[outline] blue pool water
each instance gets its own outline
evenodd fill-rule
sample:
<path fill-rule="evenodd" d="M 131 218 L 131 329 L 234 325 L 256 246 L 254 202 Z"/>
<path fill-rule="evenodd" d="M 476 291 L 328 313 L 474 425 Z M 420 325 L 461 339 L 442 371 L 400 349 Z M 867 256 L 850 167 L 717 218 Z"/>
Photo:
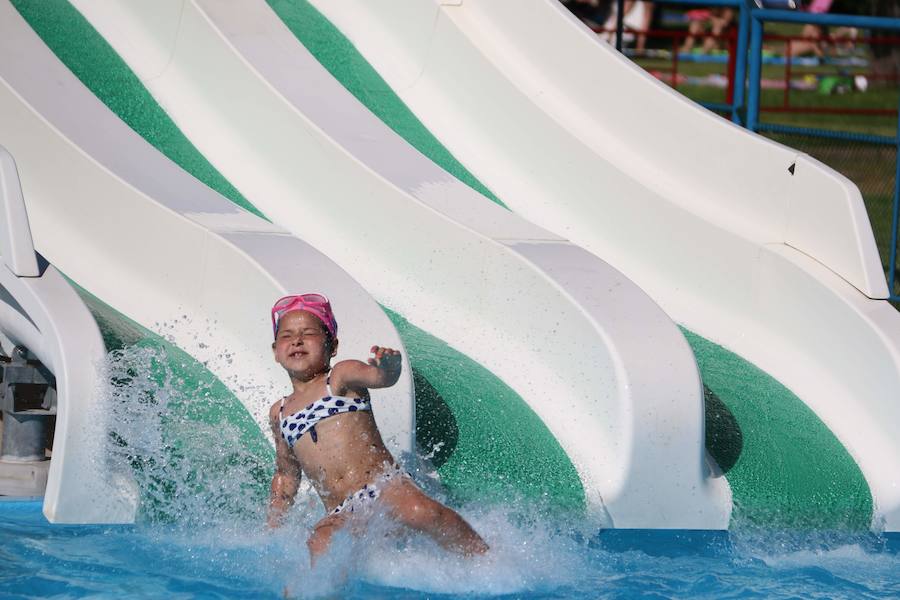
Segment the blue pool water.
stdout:
<path fill-rule="evenodd" d="M 590 536 L 546 522 L 513 522 L 500 513 L 469 511 L 467 515 L 493 545 L 493 556 L 469 561 L 447 556 L 418 539 L 399 544 L 374 534 L 356 543 L 344 537 L 314 571 L 308 567 L 304 544 L 305 524 L 272 533 L 250 524 L 190 529 L 173 526 L 50 526 L 41 515 L 39 502 L 0 502 L 0 596 L 7 598 L 157 597 L 174 598 L 280 598 L 285 587 L 296 597 L 384 598 L 583 598 L 707 598 L 900 598 L 900 561 L 897 538 L 873 536 L 850 537 L 760 532 L 750 534 L 722 533 L 607 531 Z"/>
<path fill-rule="evenodd" d="M 271 474 L 271 458 L 249 447 L 240 429 L 226 420 L 194 419 L 183 408 L 192 401 L 216 409 L 215 393 L 179 384 L 180 372 L 170 370 L 164 350 L 135 347 L 112 353 L 109 368 L 111 387 L 106 408 L 114 427 L 104 467 L 132 469 L 142 502 L 135 526 L 63 526 L 47 524 L 38 501 L 0 501 L 0 598 L 282 598 L 286 589 L 290 597 L 367 598 L 877 598 L 900 597 L 900 537 L 866 534 L 749 530 L 738 523 L 731 532 L 605 531 L 579 517 L 565 517 L 513 499 L 503 505 L 472 504 L 457 507 L 492 546 L 489 555 L 469 560 L 443 553 L 429 540 L 398 537 L 377 515 L 364 536 L 338 535 L 330 552 L 312 570 L 304 544 L 311 527 L 323 513 L 321 502 L 303 490 L 286 525 L 275 531 L 265 529 L 266 480 Z M 445 501 L 432 473 L 424 468 L 413 472 L 419 484 Z"/>

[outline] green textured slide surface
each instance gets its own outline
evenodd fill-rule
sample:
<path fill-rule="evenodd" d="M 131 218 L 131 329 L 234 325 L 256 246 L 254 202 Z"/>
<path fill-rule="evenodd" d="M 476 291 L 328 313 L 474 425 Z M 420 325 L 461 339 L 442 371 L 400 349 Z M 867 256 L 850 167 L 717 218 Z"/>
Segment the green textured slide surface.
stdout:
<path fill-rule="evenodd" d="M 142 495 L 140 510 L 143 519 L 154 521 L 177 521 L 186 496 L 193 497 L 214 509 L 233 514 L 245 511 L 247 506 L 265 507 L 274 466 L 274 450 L 240 400 L 202 364 L 181 349 L 115 310 L 70 280 L 97 322 L 111 357 L 113 401 L 125 401 L 127 405 L 107 408 L 116 418 L 111 421 L 110 439 L 129 460 L 140 484 Z M 152 427 L 160 427 L 160 444 L 153 443 Z M 223 487 L 237 487 L 238 493 L 224 493 Z M 140 422 L 125 423 L 133 418 Z"/>
<path fill-rule="evenodd" d="M 707 419 L 706 446 L 724 472 L 731 486 L 734 500 L 733 525 L 764 525 L 774 527 L 865 530 L 870 527 L 873 511 L 873 503 L 869 487 L 854 460 L 831 432 L 800 399 L 777 381 L 755 366 L 723 348 L 691 332 L 683 330 L 697 358 L 705 386 Z"/>
<path fill-rule="evenodd" d="M 584 492 L 578 473 L 557 441 L 539 418 L 519 396 L 491 373 L 467 357 L 409 323 L 399 315 L 385 309 L 407 346 L 416 384 L 417 443 L 423 452 L 433 452 L 433 462 L 441 476 L 441 480 L 453 494 L 463 500 L 480 499 L 508 500 L 511 495 L 557 507 L 579 509 L 584 507 Z"/>

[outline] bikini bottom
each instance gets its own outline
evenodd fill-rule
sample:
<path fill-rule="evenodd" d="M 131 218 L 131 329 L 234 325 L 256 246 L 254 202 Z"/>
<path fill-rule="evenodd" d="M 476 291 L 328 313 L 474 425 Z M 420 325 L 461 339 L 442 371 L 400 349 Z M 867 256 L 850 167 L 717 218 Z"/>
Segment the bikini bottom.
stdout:
<path fill-rule="evenodd" d="M 361 510 L 375 502 L 381 496 L 381 489 L 390 482 L 405 479 L 410 479 L 412 476 L 398 465 L 394 464 L 389 466 L 371 482 L 365 485 L 357 491 L 351 494 L 334 509 L 331 511 L 330 515 L 336 515 L 345 512 L 352 513 Z"/>

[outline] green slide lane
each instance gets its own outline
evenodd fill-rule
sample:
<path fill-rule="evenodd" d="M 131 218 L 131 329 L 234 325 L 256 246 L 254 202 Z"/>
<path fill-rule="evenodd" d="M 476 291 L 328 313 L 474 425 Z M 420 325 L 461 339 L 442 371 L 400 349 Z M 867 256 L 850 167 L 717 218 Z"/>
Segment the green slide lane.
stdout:
<path fill-rule="evenodd" d="M 267 3 L 310 53 L 353 95 L 389 127 L 428 158 L 462 182 L 504 208 L 503 202 L 469 172 L 431 133 L 413 114 L 340 31 L 306 0 L 267 0 Z"/>
<path fill-rule="evenodd" d="M 747 361 L 717 345 L 687 330 L 683 331 L 697 358 L 706 390 L 706 446 L 725 473 L 734 493 L 733 525 L 764 525 L 772 527 L 868 530 L 873 514 L 873 502 L 869 488 L 856 463 L 832 433 L 800 399 L 777 381 Z"/>
<path fill-rule="evenodd" d="M 827 427 L 789 390 L 747 361 L 688 331 L 684 331 L 697 359 L 706 388 L 707 420 L 707 448 L 721 465 L 732 488 L 735 506 L 733 524 L 765 524 L 771 526 L 868 529 L 874 511 L 870 491 L 857 465 Z M 341 32 L 305 0 L 266 0 L 276 13 L 321 64 L 351 93 L 408 142 L 460 180 L 502 205 L 502 201 L 489 194 L 419 121 Z M 424 366 L 414 363 L 415 368 L 424 370 Z"/>
<path fill-rule="evenodd" d="M 110 439 L 128 456 L 139 482 L 142 494 L 140 512 L 146 520 L 178 520 L 178 504 L 172 504 L 176 497 L 188 495 L 203 499 L 209 506 L 234 514 L 249 506 L 265 506 L 274 465 L 274 450 L 240 400 L 202 364 L 179 348 L 128 318 L 69 280 L 95 318 L 114 363 L 118 363 L 110 384 L 129 400 L 128 405 L 110 409 L 117 418 L 111 424 Z M 163 435 L 161 447 L 147 447 L 145 430 L 150 423 L 136 423 L 137 431 L 118 431 L 135 414 L 141 419 L 158 420 Z M 235 484 L 241 496 L 221 493 L 223 485 Z M 145 379 L 150 379 L 152 394 L 143 386 Z M 148 351 L 141 357 L 136 356 L 139 349 Z"/>
<path fill-rule="evenodd" d="M 410 355 L 417 392 L 417 439 L 424 452 L 434 451 L 432 460 L 449 492 L 459 500 L 507 499 L 511 495 L 552 506 L 578 509 L 584 507 L 584 490 L 574 466 L 542 422 L 516 393 L 480 365 L 386 309 L 401 335 Z M 13 0 L 17 9 L 59 58 L 97 97 L 150 143 L 191 174 L 237 204 L 263 216 L 209 164 L 169 118 L 129 68 L 93 28 L 66 0 L 39 2 Z M 161 349 L 168 360 L 154 373 L 159 385 L 177 383 L 179 397 L 201 396 L 218 399 L 213 404 L 187 403 L 178 408 L 189 421 L 213 422 L 230 412 L 245 442 L 261 460 L 251 460 L 256 479 L 262 481 L 271 474 L 271 450 L 256 448 L 264 439 L 242 405 L 211 373 L 181 350 L 117 313 L 82 290 L 111 347 L 141 345 Z M 445 160 L 443 166 L 491 198 L 491 194 L 473 179 L 418 122 L 404 126 L 406 133 L 417 132 L 419 142 L 433 156 Z M 412 116 L 403 105 L 386 101 L 384 114 L 395 114 L 399 123 Z M 318 23 L 336 31 L 321 16 Z M 183 454 L 171 456 L 172 461 L 184 460 Z M 179 419 L 166 419 L 171 428 Z"/>
<path fill-rule="evenodd" d="M 434 454 L 432 460 L 449 491 L 460 500 L 489 500 L 508 501 L 510 493 L 560 508 L 579 509 L 585 505 L 584 491 L 578 473 L 557 441 L 540 419 L 520 397 L 489 371 L 440 340 L 417 328 L 399 315 L 385 308 L 408 348 L 416 386 L 416 438 L 422 452 Z"/>
<path fill-rule="evenodd" d="M 243 208 L 263 218 L 263 214 L 240 194 L 204 157 L 183 134 L 156 102 L 137 77 L 108 44 L 67 0 L 11 0 L 12 4 L 53 52 L 86 87 L 123 121 L 166 156 L 200 181 Z"/>

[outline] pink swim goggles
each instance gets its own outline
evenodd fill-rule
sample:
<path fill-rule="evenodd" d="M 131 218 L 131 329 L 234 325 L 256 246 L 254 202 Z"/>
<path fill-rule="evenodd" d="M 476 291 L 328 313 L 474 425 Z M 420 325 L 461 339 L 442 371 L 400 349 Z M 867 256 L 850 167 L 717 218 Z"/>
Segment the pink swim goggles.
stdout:
<path fill-rule="evenodd" d="M 277 301 L 271 309 L 271 314 L 273 329 L 273 335 L 277 334 L 279 320 L 285 314 L 291 311 L 300 310 L 308 312 L 319 318 L 333 338 L 337 336 L 337 323 L 328 299 L 324 295 L 316 293 L 308 293 L 306 294 L 285 296 Z"/>

